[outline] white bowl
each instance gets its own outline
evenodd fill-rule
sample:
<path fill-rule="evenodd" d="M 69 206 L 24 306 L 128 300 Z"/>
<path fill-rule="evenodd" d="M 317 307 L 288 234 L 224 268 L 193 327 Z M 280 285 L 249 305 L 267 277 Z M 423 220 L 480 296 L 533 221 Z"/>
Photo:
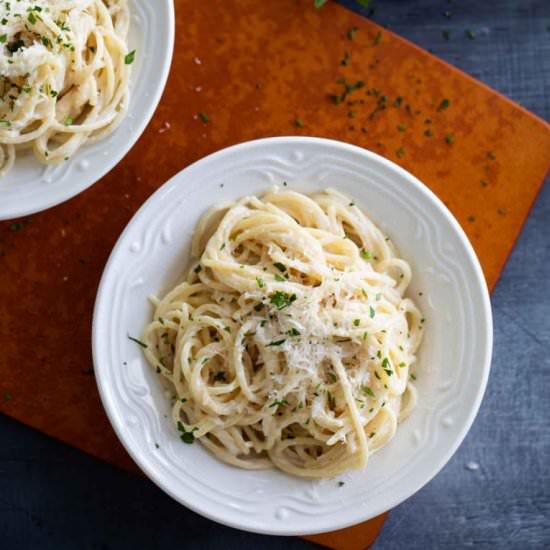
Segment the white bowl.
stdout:
<path fill-rule="evenodd" d="M 151 118 L 159 102 L 168 76 L 173 52 L 175 20 L 173 0 L 131 0 L 130 5 L 131 15 L 128 42 L 130 51 L 136 49 L 136 55 L 132 70 L 130 85 L 131 98 L 127 115 L 115 132 L 94 144 L 83 146 L 69 161 L 57 166 L 42 166 L 30 152 L 17 157 L 15 165 L 7 175 L 0 179 L 0 221 L 39 212 L 69 199 L 91 186 L 108 172 L 125 156 L 141 135 Z"/>
<path fill-rule="evenodd" d="M 488 379 L 492 347 L 492 321 L 488 291 L 478 260 L 462 229 L 440 200 L 411 174 L 389 161 L 369 151 L 347 144 L 323 139 L 286 137 L 247 142 L 215 153 L 186 168 L 153 194 L 130 221 L 111 254 L 99 288 L 93 320 L 93 350 L 96 378 L 104 406 L 117 435 L 137 464 L 157 485 L 182 504 L 207 517 L 233 527 L 267 534 L 300 535 L 330 531 L 358 523 L 391 509 L 420 489 L 445 465 L 464 438 L 478 410 Z M 333 187 L 350 195 L 395 242 L 401 254 L 413 267 L 413 282 L 409 292 L 419 304 L 427 321 L 419 358 L 418 378 L 419 406 L 399 428 L 394 439 L 371 458 L 365 471 L 354 471 L 332 480 L 312 481 L 297 479 L 275 470 L 247 471 L 228 466 L 210 455 L 200 444 L 183 445 L 169 418 L 169 407 L 156 374 L 146 363 L 140 348 L 126 337 L 140 334 L 153 313 L 146 297 L 151 294 L 161 295 L 176 283 L 188 265 L 191 234 L 200 215 L 212 204 L 250 194 L 258 194 L 286 180 L 289 188 L 307 192 Z"/>

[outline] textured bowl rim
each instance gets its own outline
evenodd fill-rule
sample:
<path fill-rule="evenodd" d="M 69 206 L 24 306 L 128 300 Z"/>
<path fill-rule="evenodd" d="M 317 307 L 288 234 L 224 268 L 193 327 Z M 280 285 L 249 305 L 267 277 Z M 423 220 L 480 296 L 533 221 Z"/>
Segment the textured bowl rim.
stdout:
<path fill-rule="evenodd" d="M 453 442 L 437 463 L 433 464 L 429 475 L 420 481 L 415 480 L 412 489 L 404 496 L 395 496 L 376 508 L 366 517 L 359 517 L 360 514 L 313 529 L 286 529 L 278 524 L 276 529 L 260 528 L 249 524 L 243 515 L 241 523 L 227 516 L 222 517 L 196 505 L 163 484 L 155 472 L 150 470 L 144 460 L 133 452 L 114 419 L 106 395 L 107 391 L 100 376 L 96 376 L 96 382 L 104 409 L 119 440 L 132 458 L 149 479 L 176 501 L 193 511 L 207 518 L 230 527 L 261 534 L 287 536 L 300 536 L 318 534 L 346 528 L 364 522 L 390 510 L 402 503 L 431 481 L 442 469 L 454 454 L 468 433 L 479 410 L 486 388 L 490 371 L 493 345 L 493 325 L 490 298 L 485 278 L 481 266 L 472 246 L 461 226 L 441 200 L 424 184 L 409 172 L 393 162 L 369 150 L 340 141 L 316 137 L 284 136 L 258 139 L 235 144 L 208 155 L 189 165 L 169 179 L 147 199 L 130 220 L 117 241 L 105 266 L 98 289 L 93 313 L 92 330 L 92 352 L 94 365 L 98 364 L 99 335 L 98 312 L 104 287 L 110 267 L 130 227 L 165 188 L 186 171 L 199 168 L 214 161 L 218 162 L 236 153 L 270 145 L 291 145 L 295 146 L 322 145 L 332 148 L 335 152 L 346 151 L 361 155 L 368 161 L 378 163 L 403 178 L 428 200 L 442 214 L 457 236 L 471 264 L 475 278 L 475 285 L 482 298 L 483 321 L 482 326 L 485 343 L 480 364 L 482 372 L 473 405 L 464 419 L 463 428 L 457 433 Z"/>

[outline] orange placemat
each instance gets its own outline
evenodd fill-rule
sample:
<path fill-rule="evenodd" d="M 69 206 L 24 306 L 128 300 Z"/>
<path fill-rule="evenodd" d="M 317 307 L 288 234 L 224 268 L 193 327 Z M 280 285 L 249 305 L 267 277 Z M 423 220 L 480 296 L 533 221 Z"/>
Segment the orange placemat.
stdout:
<path fill-rule="evenodd" d="M 252 138 L 293 134 L 323 136 L 348 141 L 380 153 L 409 169 L 442 198 L 465 228 L 482 263 L 489 286 L 493 287 L 550 165 L 550 126 L 512 102 L 406 41 L 333 3 L 318 11 L 311 9 L 311 0 L 266 2 L 243 0 L 237 2 L 178 0 L 176 50 L 170 79 L 158 111 L 143 137 L 119 166 L 89 190 L 65 204 L 24 220 L 0 224 L 0 411 L 87 452 L 125 468 L 136 469 L 117 440 L 102 410 L 91 371 L 90 329 L 93 305 L 99 279 L 114 242 L 133 213 L 157 187 L 191 162 L 222 147 Z M 383 521 L 382 517 L 353 528 L 312 538 L 318 542 L 343 550 L 361 550 L 373 541 Z"/>

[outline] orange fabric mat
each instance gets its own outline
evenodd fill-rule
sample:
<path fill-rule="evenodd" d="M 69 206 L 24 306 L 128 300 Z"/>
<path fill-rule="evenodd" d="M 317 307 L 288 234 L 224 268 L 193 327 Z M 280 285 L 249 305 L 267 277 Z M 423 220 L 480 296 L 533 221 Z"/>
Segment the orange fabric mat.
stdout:
<path fill-rule="evenodd" d="M 243 1 L 236 2 L 177 0 L 176 49 L 170 79 L 155 118 L 131 153 L 109 174 L 90 189 L 65 204 L 36 215 L 25 224 L 0 223 L 0 410 L 24 423 L 123 468 L 136 469 L 114 435 L 100 404 L 91 369 L 90 329 L 94 299 L 102 270 L 116 239 L 136 209 L 160 185 L 191 162 L 225 146 L 260 137 L 293 134 L 323 136 L 351 142 L 387 156 L 412 172 L 442 198 L 465 228 L 481 260 L 489 286 L 493 287 L 550 165 L 550 126 L 512 102 L 415 46 L 332 2 L 319 11 L 313 9 L 311 0 Z M 310 538 L 338 550 L 362 550 L 374 540 L 383 522 L 383 516 L 356 527 Z M 206 123 L 198 114 L 209 115 Z"/>

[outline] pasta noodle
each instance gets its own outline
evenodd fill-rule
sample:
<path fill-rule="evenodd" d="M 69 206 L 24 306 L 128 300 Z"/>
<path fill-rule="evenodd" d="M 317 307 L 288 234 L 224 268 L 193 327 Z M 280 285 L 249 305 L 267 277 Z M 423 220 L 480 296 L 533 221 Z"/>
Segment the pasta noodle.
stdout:
<path fill-rule="evenodd" d="M 162 378 L 172 399 L 172 418 L 184 442 L 198 440 L 219 459 L 241 468 L 258 469 L 274 466 L 290 474 L 310 478 L 332 477 L 349 469 L 366 467 L 369 456 L 393 438 L 398 423 L 408 415 L 416 403 L 416 393 L 411 377 L 424 322 L 417 306 L 404 295 L 412 276 L 408 263 L 398 257 L 390 241 L 349 198 L 331 189 L 309 196 L 277 187 L 261 198 L 251 196 L 210 210 L 200 221 L 193 238 L 192 253 L 196 259 L 184 281 L 155 302 L 154 318 L 145 329 L 142 343 L 147 360 Z"/>
<path fill-rule="evenodd" d="M 127 51 L 126 38 L 129 25 L 129 12 L 126 0 L 0 0 L 0 176 L 6 174 L 13 165 L 17 152 L 30 148 L 42 164 L 56 164 L 68 159 L 86 142 L 95 142 L 114 130 L 127 110 L 130 67 L 135 54 Z"/>

